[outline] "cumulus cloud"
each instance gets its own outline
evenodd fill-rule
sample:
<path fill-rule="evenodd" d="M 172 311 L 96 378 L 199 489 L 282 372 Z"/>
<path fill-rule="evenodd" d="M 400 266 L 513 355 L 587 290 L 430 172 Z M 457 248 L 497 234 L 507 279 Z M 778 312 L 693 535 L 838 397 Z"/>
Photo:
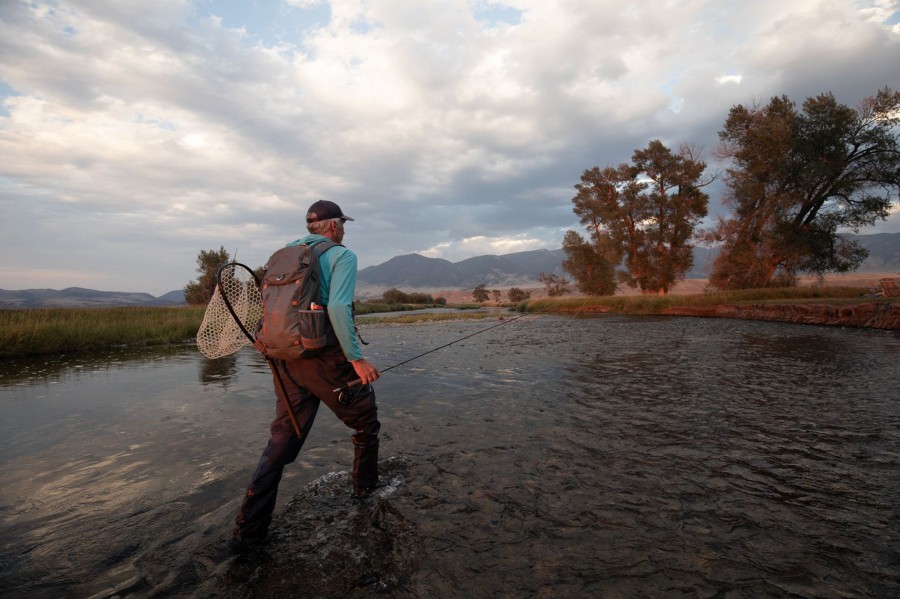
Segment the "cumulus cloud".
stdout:
<path fill-rule="evenodd" d="M 900 84 L 893 61 L 872 59 L 898 55 L 897 3 L 885 0 L 848 3 L 814 0 L 727 3 L 706 1 L 642 4 L 603 0 L 447 0 L 410 3 L 393 0 L 286 0 L 268 12 L 213 1 L 167 0 L 145 3 L 10 0 L 0 5 L 0 200 L 4 215 L 0 288 L 59 287 L 66 281 L 86 281 L 104 289 L 166 292 L 191 280 L 197 251 L 222 246 L 259 265 L 275 247 L 302 234 L 305 207 L 323 196 L 338 202 L 358 220 L 348 224 L 347 243 L 359 252 L 362 267 L 413 251 L 454 261 L 479 254 L 559 247 L 565 229 L 577 227 L 570 201 L 581 172 L 593 166 L 620 163 L 654 137 L 675 147 L 684 140 L 710 150 L 730 106 L 785 93 L 796 99 L 830 90 L 851 106 L 882 86 Z"/>

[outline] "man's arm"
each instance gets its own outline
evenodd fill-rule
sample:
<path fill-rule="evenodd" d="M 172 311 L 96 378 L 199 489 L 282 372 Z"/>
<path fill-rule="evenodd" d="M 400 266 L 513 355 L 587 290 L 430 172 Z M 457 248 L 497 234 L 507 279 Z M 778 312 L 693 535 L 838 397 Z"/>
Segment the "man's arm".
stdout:
<path fill-rule="evenodd" d="M 379 378 L 381 373 L 372 363 L 363 358 L 358 343 L 353 320 L 352 305 L 355 289 L 357 266 L 357 260 L 355 254 L 351 251 L 345 251 L 338 257 L 332 269 L 332 276 L 329 288 L 328 309 L 328 314 L 343 351 L 359 377 L 362 384 L 367 384 L 373 382 Z"/>
<path fill-rule="evenodd" d="M 362 358 L 361 352 L 355 332 L 352 311 L 353 296 L 355 291 L 357 260 L 355 254 L 351 251 L 342 251 L 338 256 L 331 270 L 331 278 L 328 293 L 328 314 L 334 330 L 343 351 L 348 360 L 353 362 Z"/>

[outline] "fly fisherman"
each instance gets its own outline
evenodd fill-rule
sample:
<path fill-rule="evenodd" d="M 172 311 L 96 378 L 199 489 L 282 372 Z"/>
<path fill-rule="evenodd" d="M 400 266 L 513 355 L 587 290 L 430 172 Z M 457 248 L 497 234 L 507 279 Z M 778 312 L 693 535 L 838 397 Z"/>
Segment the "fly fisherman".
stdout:
<path fill-rule="evenodd" d="M 318 304 L 325 307 L 337 342 L 310 358 L 274 361 L 277 402 L 275 417 L 270 428 L 271 435 L 244 497 L 230 546 L 235 553 L 242 553 L 262 545 L 265 540 L 275 507 L 277 491 L 285 466 L 295 460 L 313 424 L 320 402 L 324 402 L 342 422 L 355 431 L 351 438 L 354 446 L 353 481 L 353 497 L 363 498 L 371 494 L 378 481 L 378 435 L 380 427 L 374 391 L 369 384 L 378 379 L 381 373 L 373 364 L 362 357 L 353 322 L 352 305 L 356 285 L 357 259 L 355 253 L 339 244 L 324 251 L 320 256 L 321 278 Z M 354 220 L 344 215 L 338 205 L 321 199 L 310 207 L 306 216 L 308 235 L 287 245 L 305 244 L 314 248 L 316 244 L 329 241 L 340 244 L 343 239 L 345 222 Z M 340 404 L 335 389 L 358 379 L 362 385 L 349 405 Z M 285 403 L 292 405 L 300 437 L 295 430 Z M 277 379 L 280 374 L 289 401 L 284 401 L 282 388 Z"/>

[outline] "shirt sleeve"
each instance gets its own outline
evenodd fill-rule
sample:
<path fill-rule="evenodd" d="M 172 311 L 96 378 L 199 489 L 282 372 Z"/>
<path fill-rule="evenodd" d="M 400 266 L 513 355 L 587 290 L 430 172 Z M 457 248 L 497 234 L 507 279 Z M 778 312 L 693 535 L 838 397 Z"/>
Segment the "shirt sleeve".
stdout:
<path fill-rule="evenodd" d="M 352 304 L 355 291 L 357 267 L 357 257 L 353 252 L 348 250 L 340 253 L 333 264 L 329 288 L 327 309 L 330 320 L 342 349 L 348 360 L 354 361 L 363 357 L 358 343 L 353 320 L 352 309 Z"/>

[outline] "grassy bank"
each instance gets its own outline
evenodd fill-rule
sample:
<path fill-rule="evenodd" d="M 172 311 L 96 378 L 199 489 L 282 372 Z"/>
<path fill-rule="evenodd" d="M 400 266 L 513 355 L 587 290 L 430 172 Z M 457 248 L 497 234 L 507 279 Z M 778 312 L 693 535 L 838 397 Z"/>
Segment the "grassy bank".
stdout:
<path fill-rule="evenodd" d="M 203 317 L 205 306 L 185 307 L 58 308 L 11 310 L 0 310 L 0 358 L 32 355 L 64 353 L 129 345 L 153 345 L 193 341 Z M 864 290 L 858 287 L 799 287 L 795 288 L 749 290 L 691 295 L 580 297 L 574 298 L 529 300 L 518 306 L 519 311 L 550 313 L 588 313 L 606 311 L 627 314 L 659 314 L 672 307 L 699 307 L 720 305 L 763 304 L 799 304 L 811 302 L 840 305 L 877 301 L 890 301 L 863 297 Z M 360 324 L 407 324 L 415 322 L 457 320 L 463 318 L 489 318 L 497 315 L 462 311 L 480 306 L 474 305 L 446 306 L 459 309 L 452 313 L 405 315 L 385 318 L 361 317 Z M 423 307 L 390 305 L 368 305 L 357 313 L 385 312 Z"/>
<path fill-rule="evenodd" d="M 791 288 L 773 288 L 738 290 L 690 295 L 668 295 L 664 296 L 652 295 L 561 298 L 529 300 L 520 304 L 518 310 L 528 312 L 594 312 L 601 310 L 626 314 L 659 314 L 672 307 L 679 306 L 698 307 L 728 304 L 767 303 L 800 303 L 814 301 L 833 303 L 853 303 L 862 300 L 865 290 L 859 287 L 795 287 Z"/>
<path fill-rule="evenodd" d="M 0 310 L 0 358 L 20 356 L 71 352 L 124 345 L 151 345 L 181 342 L 194 338 L 202 320 L 205 307 L 184 307 L 63 308 L 50 308 L 15 310 Z"/>
<path fill-rule="evenodd" d="M 182 307 L 62 308 L 47 308 L 12 310 L 0 310 L 0 358 L 34 355 L 68 353 L 119 346 L 154 345 L 192 341 L 195 337 L 203 318 L 206 306 L 186 306 Z M 357 304 L 357 314 L 413 310 L 424 306 L 391 304 Z M 394 319 L 361 318 L 359 322 L 413 322 L 423 318 L 401 316 Z M 446 318 L 444 316 L 432 315 L 429 320 Z"/>

